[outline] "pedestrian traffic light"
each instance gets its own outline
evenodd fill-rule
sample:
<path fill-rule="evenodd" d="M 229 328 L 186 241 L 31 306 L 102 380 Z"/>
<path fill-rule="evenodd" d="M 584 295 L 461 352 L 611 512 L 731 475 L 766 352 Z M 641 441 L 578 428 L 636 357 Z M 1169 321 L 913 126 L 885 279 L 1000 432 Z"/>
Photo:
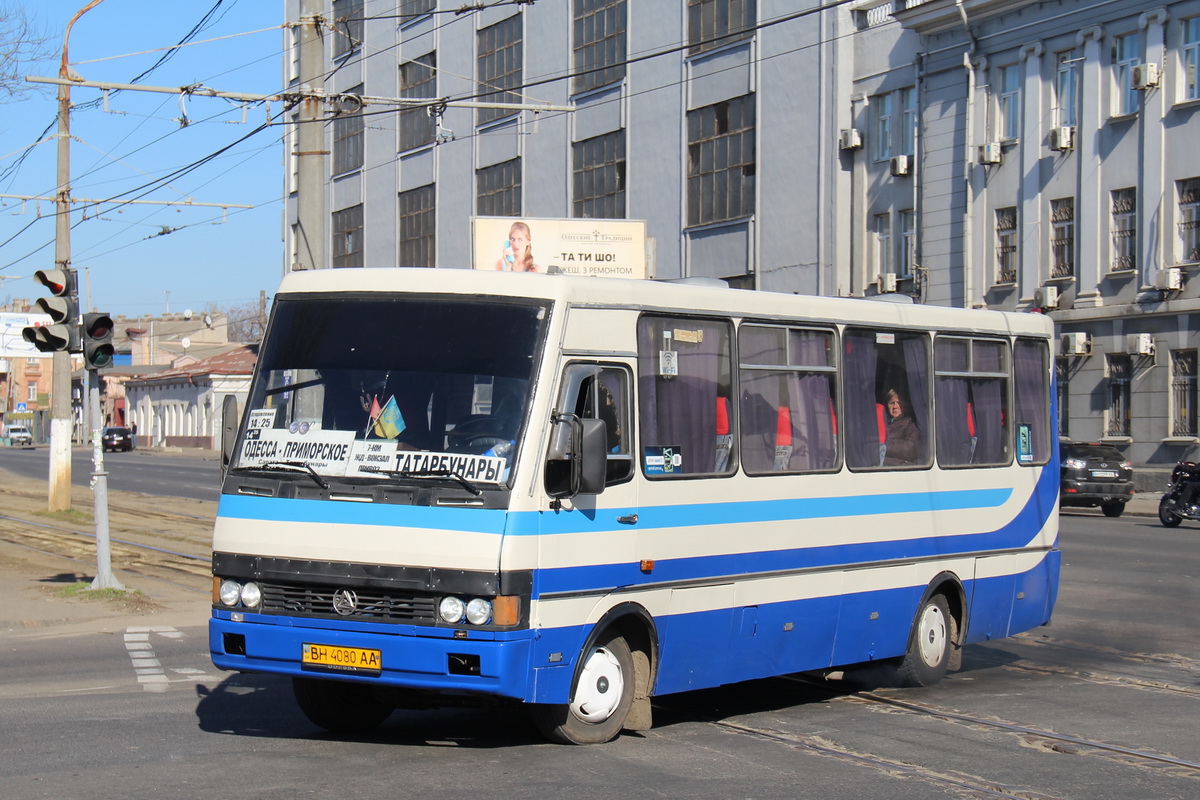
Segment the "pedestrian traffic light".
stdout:
<path fill-rule="evenodd" d="M 96 312 L 83 313 L 82 326 L 82 349 L 85 369 L 98 370 L 109 366 L 114 362 L 115 350 L 112 340 L 114 325 L 112 318 L 108 314 Z"/>
<path fill-rule="evenodd" d="M 78 316 L 78 302 L 76 294 L 76 272 L 71 269 L 36 270 L 33 279 L 49 289 L 51 296 L 36 299 L 36 309 L 52 318 L 50 325 L 26 326 L 22 332 L 23 338 L 34 345 L 41 352 L 63 351 L 80 352 L 80 338 L 76 323 Z"/>

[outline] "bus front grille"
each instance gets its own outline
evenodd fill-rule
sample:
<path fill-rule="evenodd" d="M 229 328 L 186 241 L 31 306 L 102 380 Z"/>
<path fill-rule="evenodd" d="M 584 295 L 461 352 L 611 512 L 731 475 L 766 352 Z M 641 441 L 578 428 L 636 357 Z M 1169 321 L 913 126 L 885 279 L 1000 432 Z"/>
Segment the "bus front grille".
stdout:
<path fill-rule="evenodd" d="M 435 622 L 437 602 L 436 596 L 389 592 L 374 588 L 336 587 L 262 582 L 262 614 L 284 614 L 296 616 L 328 617 L 385 622 L 431 624 Z"/>

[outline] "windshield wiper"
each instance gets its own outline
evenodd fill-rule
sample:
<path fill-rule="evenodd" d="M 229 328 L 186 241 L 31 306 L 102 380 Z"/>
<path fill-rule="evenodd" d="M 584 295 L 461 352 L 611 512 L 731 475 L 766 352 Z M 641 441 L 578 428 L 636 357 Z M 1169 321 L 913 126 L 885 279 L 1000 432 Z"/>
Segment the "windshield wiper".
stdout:
<path fill-rule="evenodd" d="M 305 472 L 310 475 L 319 487 L 323 489 L 329 489 L 331 485 L 309 464 L 304 462 L 290 461 L 278 461 L 274 462 L 267 462 L 252 466 L 236 468 L 242 469 L 282 470 L 284 471 Z"/>
<path fill-rule="evenodd" d="M 405 478 L 447 478 L 453 480 L 474 496 L 482 496 L 482 491 L 475 486 L 458 471 L 452 470 L 432 469 L 428 470 L 379 470 L 374 472 Z"/>

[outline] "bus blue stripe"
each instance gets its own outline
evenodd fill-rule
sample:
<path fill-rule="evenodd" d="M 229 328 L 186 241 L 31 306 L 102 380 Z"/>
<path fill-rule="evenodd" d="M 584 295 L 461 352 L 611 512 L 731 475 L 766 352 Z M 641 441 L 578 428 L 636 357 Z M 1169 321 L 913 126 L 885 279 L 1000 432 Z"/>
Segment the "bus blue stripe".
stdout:
<path fill-rule="evenodd" d="M 497 534 L 503 533 L 507 512 L 502 509 L 453 508 L 264 497 L 242 495 L 222 495 L 219 501 L 218 517 L 263 521 L 302 523 L 371 525 L 393 527 L 397 526 Z"/>

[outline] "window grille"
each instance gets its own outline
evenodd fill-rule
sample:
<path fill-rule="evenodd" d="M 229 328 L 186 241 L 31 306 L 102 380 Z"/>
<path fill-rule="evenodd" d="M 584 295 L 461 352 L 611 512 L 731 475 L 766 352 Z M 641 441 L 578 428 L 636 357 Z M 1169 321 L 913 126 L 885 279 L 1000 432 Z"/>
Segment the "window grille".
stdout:
<path fill-rule="evenodd" d="M 1017 211 L 1015 207 L 996 209 L 996 284 L 1014 284 L 1016 279 L 1017 223 Z"/>
<path fill-rule="evenodd" d="M 1172 352 L 1172 436 L 1197 436 L 1197 350 L 1180 350 Z"/>
<path fill-rule="evenodd" d="M 1111 211 L 1112 217 L 1112 272 L 1134 270 L 1137 266 L 1136 253 L 1136 190 L 1132 188 L 1113 191 L 1111 195 L 1112 203 Z"/>
<path fill-rule="evenodd" d="M 1131 413 L 1130 409 L 1132 368 L 1130 356 L 1125 354 L 1107 356 L 1107 376 L 1108 404 L 1106 426 L 1106 435 L 1126 437 L 1131 434 Z"/>
<path fill-rule="evenodd" d="M 1073 198 L 1064 198 L 1051 201 L 1051 223 L 1052 227 L 1051 250 L 1052 255 L 1051 278 L 1064 278 L 1073 277 L 1075 272 L 1075 206 Z"/>

